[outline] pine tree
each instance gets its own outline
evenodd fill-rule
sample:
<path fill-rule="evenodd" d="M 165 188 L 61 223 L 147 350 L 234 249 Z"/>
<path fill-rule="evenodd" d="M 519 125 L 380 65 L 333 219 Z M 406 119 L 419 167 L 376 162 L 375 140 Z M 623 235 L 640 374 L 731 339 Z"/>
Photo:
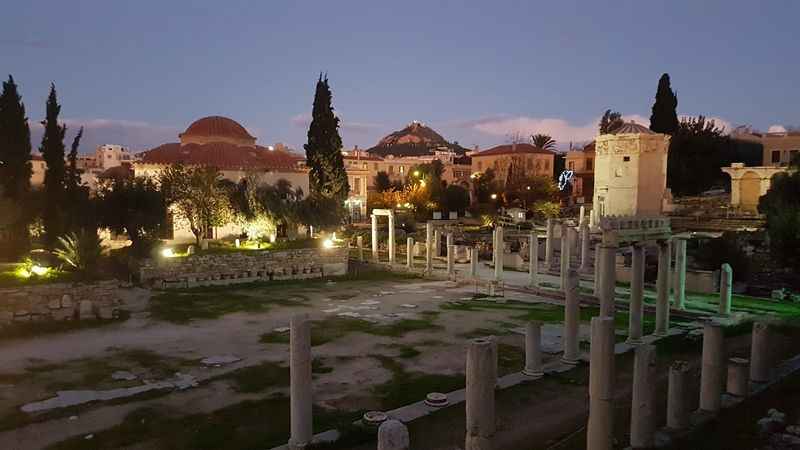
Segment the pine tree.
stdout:
<path fill-rule="evenodd" d="M 46 118 L 42 123 L 44 130 L 40 151 L 47 165 L 44 180 L 44 209 L 42 213 L 47 246 L 55 245 L 58 237 L 65 232 L 64 218 L 65 180 L 65 147 L 63 141 L 66 130 L 66 127 L 58 123 L 58 117 L 61 108 L 58 102 L 54 83 L 51 87 L 46 106 Z"/>
<path fill-rule="evenodd" d="M 78 150 L 83 132 L 83 127 L 81 127 L 73 140 L 70 151 L 67 157 L 68 165 L 66 166 L 65 179 L 65 188 L 67 192 L 73 193 L 80 189 L 81 181 L 81 175 L 82 171 L 77 167 L 77 160 Z"/>
<path fill-rule="evenodd" d="M 608 134 L 615 129 L 624 124 L 621 113 L 607 109 L 604 113 L 599 124 L 599 135 Z"/>
<path fill-rule="evenodd" d="M 321 74 L 317 82 L 312 114 L 312 120 L 307 134 L 308 142 L 304 146 L 310 171 L 309 178 L 311 194 L 326 199 L 334 200 L 340 204 L 346 199 L 349 192 L 349 186 L 341 152 L 342 141 L 338 131 L 339 121 L 331 104 L 332 96 L 327 77 L 323 78 Z"/>
<path fill-rule="evenodd" d="M 671 89 L 670 78 L 668 74 L 664 72 L 659 81 L 655 102 L 652 107 L 652 112 L 650 120 L 650 130 L 660 133 L 672 134 L 678 130 L 679 123 L 676 110 L 678 102 L 677 97 L 673 90 Z"/>

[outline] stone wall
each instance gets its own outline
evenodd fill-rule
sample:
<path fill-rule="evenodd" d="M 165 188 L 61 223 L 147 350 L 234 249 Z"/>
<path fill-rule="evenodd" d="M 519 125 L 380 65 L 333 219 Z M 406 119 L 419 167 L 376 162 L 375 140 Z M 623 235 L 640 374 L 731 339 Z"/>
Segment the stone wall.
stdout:
<path fill-rule="evenodd" d="M 325 249 L 314 248 L 280 251 L 262 251 L 256 250 L 225 253 L 192 255 L 187 257 L 163 258 L 146 261 L 140 271 L 140 282 L 160 287 L 190 287 L 210 285 L 222 285 L 257 281 L 303 279 L 345 275 L 348 268 L 348 252 L 347 248 Z"/>
<path fill-rule="evenodd" d="M 119 282 L 115 280 L 90 283 L 57 283 L 33 285 L 25 285 L 13 288 L 0 289 L 0 327 L 14 323 L 53 320 L 62 321 L 67 320 L 112 319 L 117 317 L 120 300 L 117 290 Z"/>

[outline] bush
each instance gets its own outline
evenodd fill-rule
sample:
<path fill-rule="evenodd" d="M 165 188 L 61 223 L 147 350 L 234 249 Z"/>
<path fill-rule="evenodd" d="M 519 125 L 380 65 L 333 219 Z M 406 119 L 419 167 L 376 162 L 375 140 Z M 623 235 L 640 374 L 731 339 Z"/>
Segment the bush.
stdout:
<path fill-rule="evenodd" d="M 74 233 L 70 233 L 64 236 L 58 238 L 59 246 L 53 253 L 66 265 L 68 269 L 84 275 L 89 275 L 94 274 L 102 252 L 102 239 L 94 232 L 83 231 L 78 234 Z"/>

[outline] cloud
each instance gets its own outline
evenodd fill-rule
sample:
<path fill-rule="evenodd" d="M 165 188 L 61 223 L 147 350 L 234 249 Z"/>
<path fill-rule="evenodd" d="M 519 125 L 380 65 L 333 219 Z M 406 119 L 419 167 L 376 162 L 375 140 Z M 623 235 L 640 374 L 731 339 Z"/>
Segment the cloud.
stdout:
<path fill-rule="evenodd" d="M 379 124 L 363 122 L 351 122 L 343 118 L 340 113 L 336 115 L 340 118 L 340 130 L 356 133 L 366 133 L 378 129 L 383 128 L 383 126 Z M 311 113 L 304 113 L 302 114 L 298 114 L 290 118 L 290 123 L 295 126 L 301 128 L 308 128 L 311 122 Z"/>
<path fill-rule="evenodd" d="M 782 125 L 774 124 L 776 125 L 771 125 L 768 129 L 769 134 L 770 133 L 776 133 L 785 132 L 788 130 Z"/>
<path fill-rule="evenodd" d="M 145 150 L 169 142 L 176 142 L 182 129 L 177 127 L 158 125 L 137 121 L 95 118 L 91 119 L 80 119 L 66 118 L 61 121 L 67 126 L 67 135 L 65 139 L 65 145 L 69 146 L 80 127 L 84 127 L 84 134 L 81 142 L 80 151 L 84 153 L 91 152 L 98 146 L 104 144 L 119 144 L 127 147 L 134 151 Z M 41 142 L 43 127 L 41 123 L 31 121 L 31 138 L 33 147 L 38 148 Z"/>
<path fill-rule="evenodd" d="M 0 39 L 0 45 L 4 46 L 17 47 L 21 47 L 38 48 L 42 49 L 47 48 L 51 48 L 51 45 L 47 42 L 40 40 L 26 40 L 4 39 Z"/>

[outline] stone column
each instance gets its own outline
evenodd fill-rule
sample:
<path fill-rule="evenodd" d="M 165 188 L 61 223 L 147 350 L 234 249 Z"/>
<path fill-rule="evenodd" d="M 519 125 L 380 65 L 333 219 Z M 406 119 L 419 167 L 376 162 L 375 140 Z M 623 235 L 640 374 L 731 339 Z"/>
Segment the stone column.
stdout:
<path fill-rule="evenodd" d="M 373 261 L 378 262 L 378 231 L 377 226 L 378 216 L 372 213 L 371 218 L 371 235 L 372 255 Z"/>
<path fill-rule="evenodd" d="M 361 235 L 357 236 L 357 244 L 358 256 L 358 260 L 363 262 L 364 260 L 363 238 Z"/>
<path fill-rule="evenodd" d="M 490 339 L 478 338 L 470 342 L 467 351 L 466 374 L 466 427 L 465 450 L 493 450 L 496 427 L 495 410 L 495 391 L 497 371 L 497 354 L 495 342 Z"/>
<path fill-rule="evenodd" d="M 689 383 L 689 364 L 685 361 L 675 361 L 670 367 L 669 372 L 667 402 L 667 427 L 676 430 L 681 430 L 688 427 L 690 414 L 688 401 Z"/>
<path fill-rule="evenodd" d="M 658 241 L 658 273 L 656 285 L 657 292 L 656 307 L 656 321 L 654 334 L 660 336 L 667 336 L 669 328 L 669 287 L 668 283 L 669 279 L 670 261 L 669 246 L 667 241 Z"/>
<path fill-rule="evenodd" d="M 657 378 L 656 361 L 656 350 L 654 345 L 640 345 L 635 350 L 632 397 L 630 433 L 630 443 L 632 448 L 652 448 L 654 444 L 654 437 L 656 426 L 656 399 L 655 382 Z"/>
<path fill-rule="evenodd" d="M 750 360 L 750 379 L 756 383 L 764 383 L 770 380 L 770 342 L 768 325 L 763 322 L 754 322 L 752 330 L 752 334 Z"/>
<path fill-rule="evenodd" d="M 538 237 L 535 231 L 529 234 L 529 279 L 528 286 L 535 289 L 538 285 Z"/>
<path fill-rule="evenodd" d="M 290 427 L 291 431 L 289 443 L 289 449 L 302 449 L 311 443 L 313 436 L 312 403 L 312 367 L 311 344 L 311 323 L 307 314 L 299 314 L 292 316 L 290 323 Z"/>
<path fill-rule="evenodd" d="M 447 234 L 446 239 L 446 244 L 448 247 L 452 245 L 454 245 L 454 236 L 452 232 L 451 232 Z"/>
<path fill-rule="evenodd" d="M 560 229 L 561 229 L 560 248 L 560 287 L 562 291 L 566 291 L 566 283 L 567 275 L 570 265 L 570 259 L 571 249 L 569 235 L 569 226 L 565 223 L 562 222 Z"/>
<path fill-rule="evenodd" d="M 580 228 L 581 232 L 580 236 L 581 240 L 581 256 L 580 271 L 583 272 L 588 271 L 589 265 L 589 258 L 591 238 L 588 222 L 583 221 Z"/>
<path fill-rule="evenodd" d="M 388 217 L 388 243 L 389 261 L 390 265 L 395 263 L 395 221 L 394 214 L 390 213 Z"/>
<path fill-rule="evenodd" d="M 527 324 L 525 338 L 525 353 L 526 357 L 525 367 L 522 373 L 531 378 L 536 379 L 543 377 L 541 345 L 541 331 L 542 323 L 539 321 L 532 321 Z"/>
<path fill-rule="evenodd" d="M 414 238 L 408 237 L 407 240 L 407 259 L 406 264 L 409 269 L 413 269 L 414 253 Z"/>
<path fill-rule="evenodd" d="M 581 226 L 586 222 L 585 219 L 585 207 L 584 205 L 580 205 L 578 219 L 578 225 Z"/>
<path fill-rule="evenodd" d="M 730 358 L 728 362 L 727 373 L 727 393 L 735 397 L 742 398 L 747 397 L 749 393 L 749 360 L 742 358 Z"/>
<path fill-rule="evenodd" d="M 433 269 L 432 256 L 433 258 L 433 238 L 434 234 L 433 225 L 431 222 L 427 222 L 426 227 L 426 264 L 425 269 L 427 273 L 431 273 Z"/>
<path fill-rule="evenodd" d="M 455 260 L 455 245 L 447 245 L 447 257 L 446 255 L 447 262 L 447 269 L 448 277 L 454 276 L 455 270 L 454 266 Z"/>
<path fill-rule="evenodd" d="M 615 371 L 614 370 L 614 319 L 610 317 L 592 317 L 591 324 L 589 403 L 589 416 L 587 428 L 587 450 L 613 450 L 613 396 Z"/>
<path fill-rule="evenodd" d="M 720 280 L 719 314 L 728 316 L 731 312 L 732 286 L 732 268 L 727 262 L 721 265 Z"/>
<path fill-rule="evenodd" d="M 593 284 L 594 296 L 599 298 L 602 289 L 600 285 L 601 277 L 600 279 L 601 265 L 601 244 L 595 244 L 594 261 L 594 275 Z"/>
<path fill-rule="evenodd" d="M 615 311 L 616 268 L 616 258 L 617 246 L 609 242 L 604 242 L 600 247 L 601 266 L 600 267 L 600 285 L 601 289 L 599 298 L 600 304 L 600 317 L 614 317 Z"/>
<path fill-rule="evenodd" d="M 434 246 L 434 256 L 437 257 L 441 256 L 441 232 L 438 228 L 434 232 L 434 236 L 433 240 L 434 242 L 433 248 Z"/>
<path fill-rule="evenodd" d="M 379 426 L 378 433 L 378 439 L 377 450 L 409 450 L 410 446 L 410 440 L 407 427 L 400 421 L 393 419 L 388 419 Z"/>
<path fill-rule="evenodd" d="M 685 308 L 685 296 L 686 274 L 687 243 L 686 239 L 677 239 L 674 241 L 675 247 L 675 273 L 673 279 L 674 285 L 675 305 L 677 309 L 684 310 Z"/>
<path fill-rule="evenodd" d="M 479 258 L 479 246 L 475 246 L 471 248 L 470 257 L 470 276 L 476 279 L 478 278 Z"/>
<path fill-rule="evenodd" d="M 496 243 L 494 247 L 495 259 L 495 281 L 501 281 L 503 277 L 504 249 L 504 243 L 503 226 L 496 226 Z"/>
<path fill-rule="evenodd" d="M 496 229 L 492 229 L 492 266 L 496 266 L 496 262 L 495 258 L 496 254 L 495 249 L 497 245 L 497 233 Z"/>
<path fill-rule="evenodd" d="M 632 275 L 630 289 L 629 318 L 629 322 L 628 343 L 635 344 L 641 343 L 642 331 L 642 322 L 644 310 L 643 295 L 645 260 L 645 247 L 640 243 L 632 245 Z"/>
<path fill-rule="evenodd" d="M 578 287 L 579 281 L 578 272 L 574 270 L 570 270 L 567 282 L 567 287 L 565 295 L 564 330 L 562 334 L 563 355 L 561 361 L 567 364 L 574 365 L 578 364 L 579 350 L 579 339 L 580 307 L 578 293 Z"/>
<path fill-rule="evenodd" d="M 725 361 L 724 338 L 721 326 L 714 323 L 706 323 L 704 329 L 702 355 L 701 385 L 700 396 L 700 410 L 707 412 L 716 413 L 720 410 L 722 389 L 725 366 L 724 361 Z"/>
<path fill-rule="evenodd" d="M 554 240 L 554 234 L 555 222 L 553 218 L 547 218 L 546 233 L 545 261 L 545 266 L 548 270 L 553 264 Z"/>

